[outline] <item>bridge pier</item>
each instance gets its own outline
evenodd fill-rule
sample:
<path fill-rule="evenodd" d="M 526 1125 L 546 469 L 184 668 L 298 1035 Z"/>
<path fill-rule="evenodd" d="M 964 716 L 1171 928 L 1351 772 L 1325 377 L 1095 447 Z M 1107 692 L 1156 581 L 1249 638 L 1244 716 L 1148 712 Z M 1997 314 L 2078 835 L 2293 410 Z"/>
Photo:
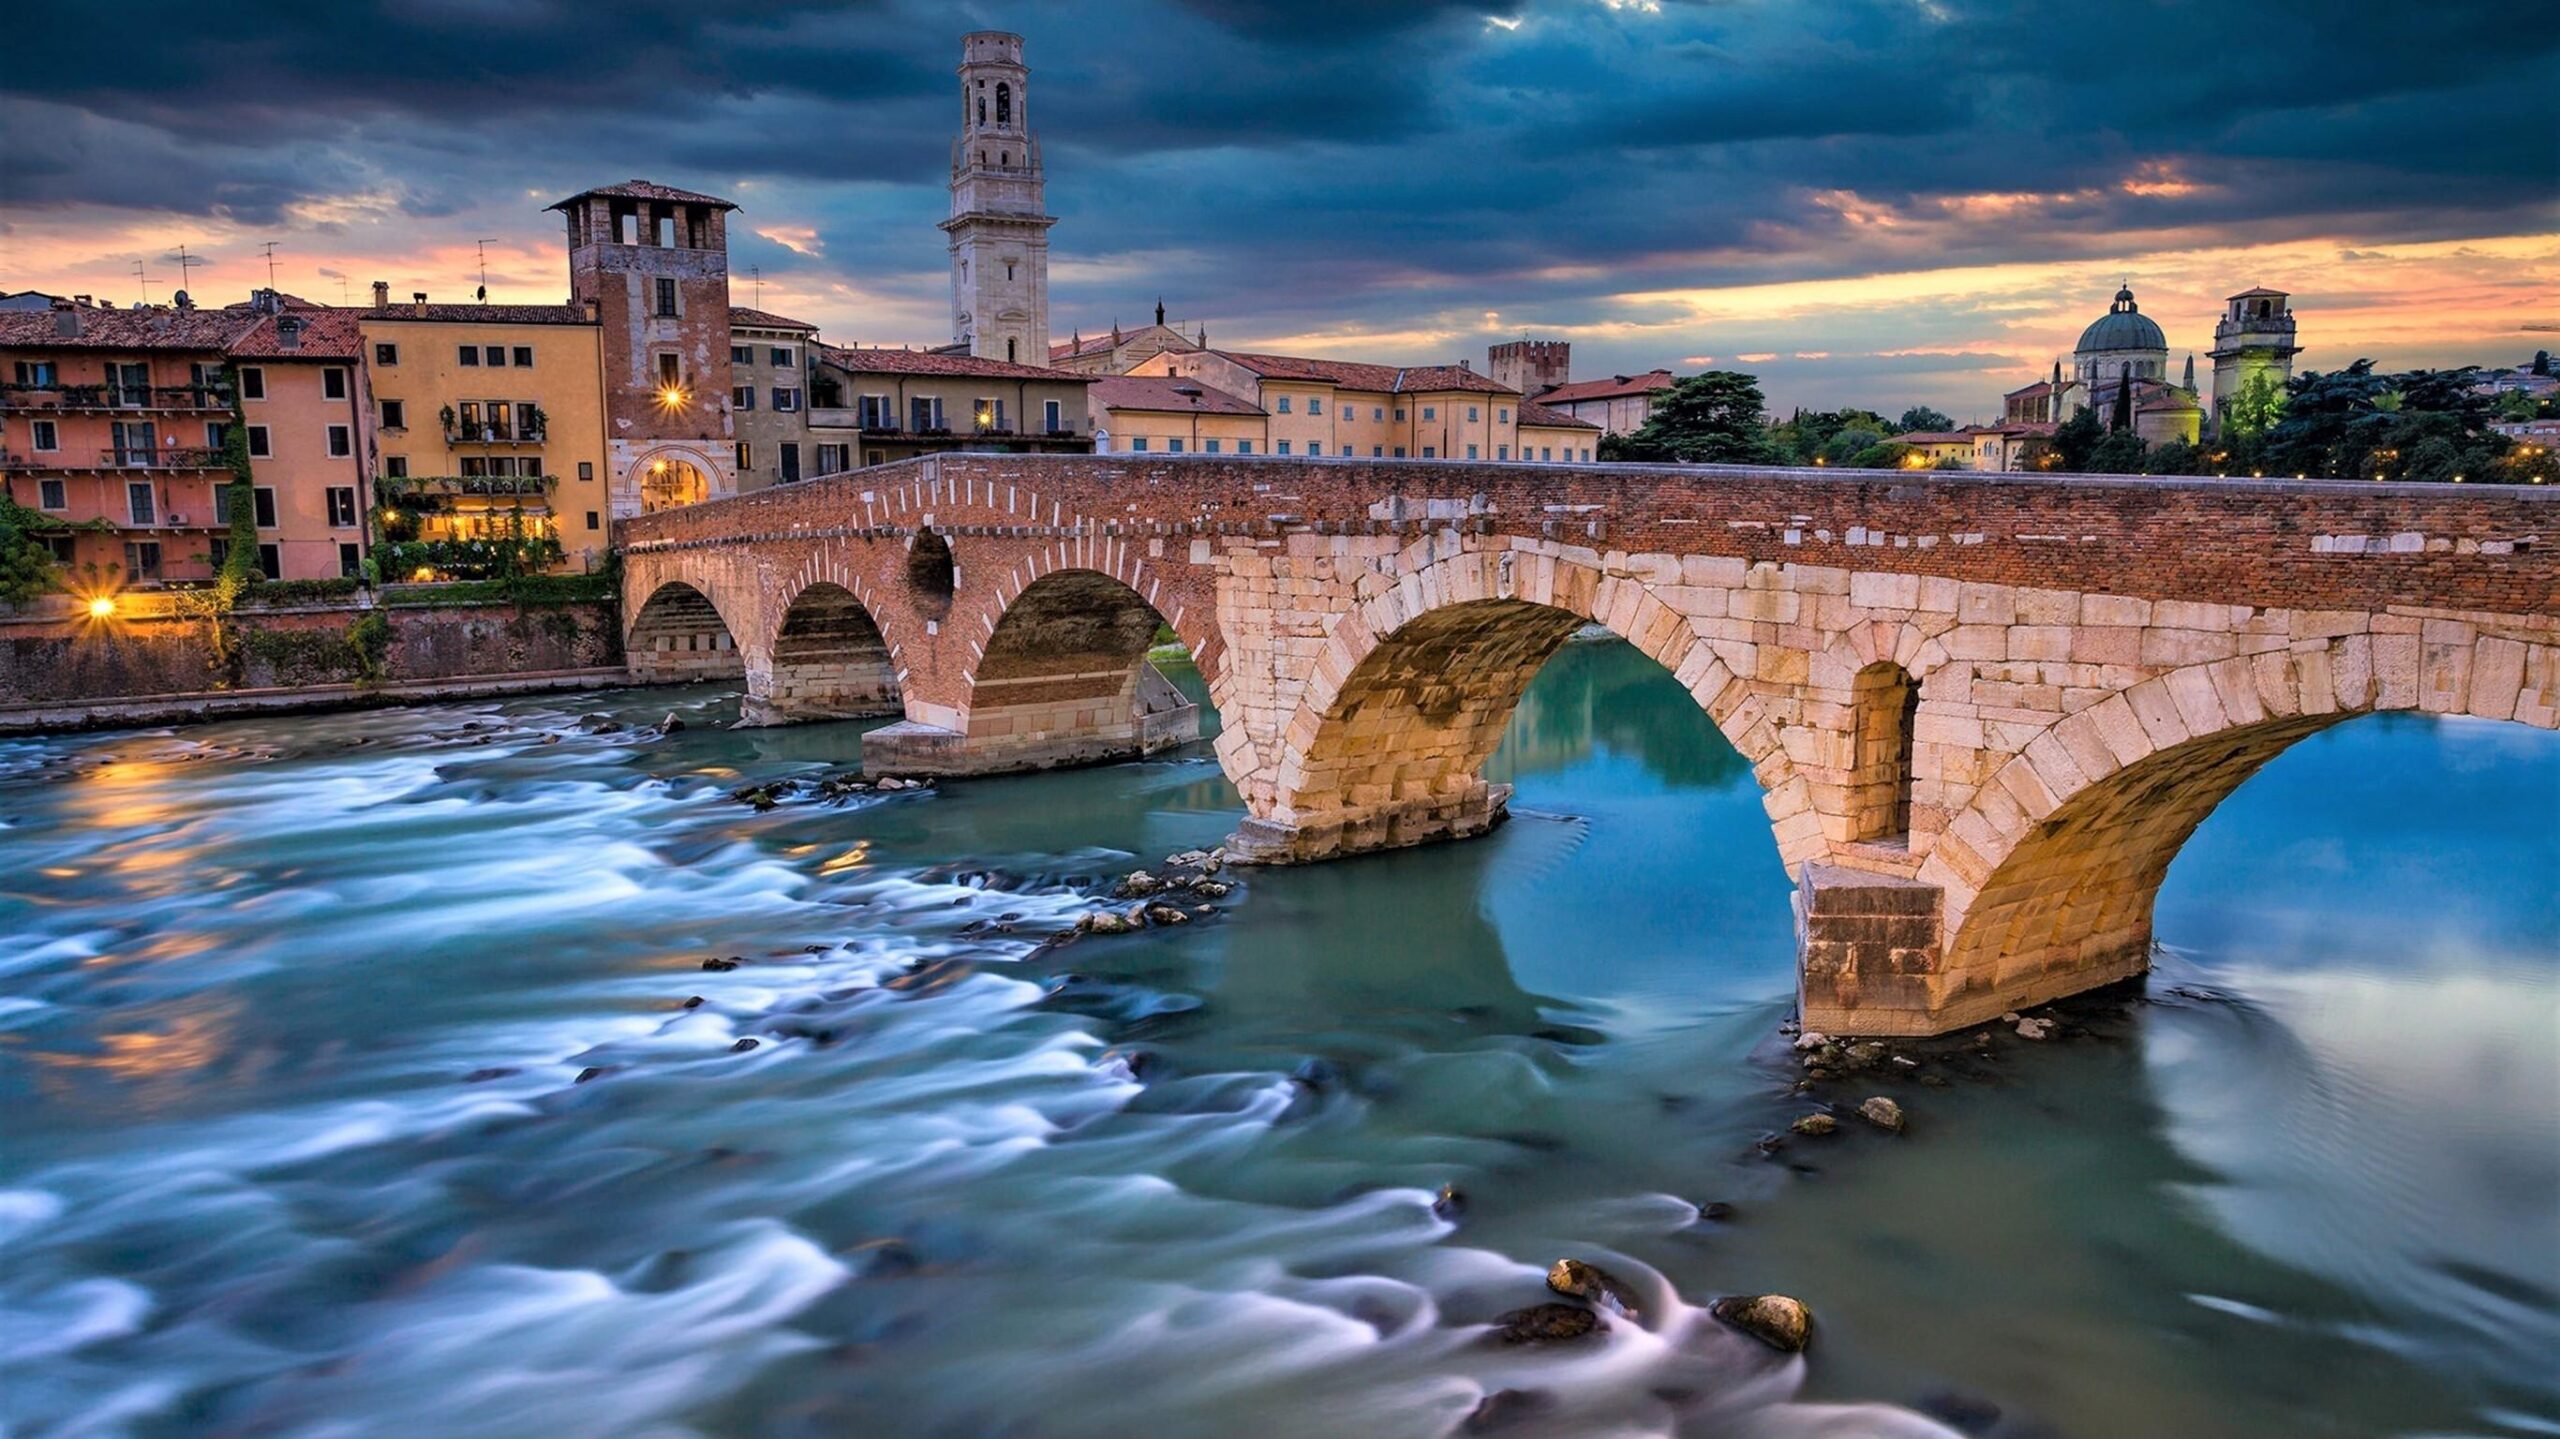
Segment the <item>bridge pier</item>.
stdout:
<path fill-rule="evenodd" d="M 1201 736 L 1199 708 L 1150 664 L 1141 663 L 1121 692 L 1096 694 L 1081 688 L 1044 698 L 1022 695 L 1004 703 L 980 703 L 971 710 L 962 729 L 912 719 L 873 730 L 864 737 L 865 770 L 883 774 L 959 776 L 1025 772 L 1140 758 L 1197 741 Z"/>
<path fill-rule="evenodd" d="M 1357 812 L 1305 817 L 1246 818 L 1226 844 L 1230 857 L 1240 863 L 1299 864 L 1481 835 L 1505 821 L 1512 787 L 1469 776 L 1469 784 L 1449 792 L 1428 794 L 1377 805 Z"/>

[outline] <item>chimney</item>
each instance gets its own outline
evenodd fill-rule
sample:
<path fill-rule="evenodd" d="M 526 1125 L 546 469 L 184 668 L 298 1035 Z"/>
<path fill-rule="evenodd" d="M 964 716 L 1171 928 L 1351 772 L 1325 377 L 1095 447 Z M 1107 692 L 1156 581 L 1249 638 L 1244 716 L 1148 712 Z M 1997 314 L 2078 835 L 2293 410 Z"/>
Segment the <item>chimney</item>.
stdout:
<path fill-rule="evenodd" d="M 271 288 L 252 289 L 251 306 L 253 312 L 263 314 L 277 314 L 281 309 L 279 292 Z"/>
<path fill-rule="evenodd" d="M 60 338 L 77 338 L 81 332 L 81 308 L 76 302 L 57 298 L 52 301 L 55 335 Z"/>
<path fill-rule="evenodd" d="M 1466 358 L 1461 358 L 1458 362 L 1458 368 L 1465 373 L 1472 373 L 1471 360 Z"/>
<path fill-rule="evenodd" d="M 301 318 L 293 315 L 284 315 L 278 319 L 276 327 L 280 348 L 294 350 L 299 348 L 302 326 Z"/>
<path fill-rule="evenodd" d="M 426 292 L 413 292 L 412 298 L 414 314 L 421 319 L 425 316 L 428 297 Z"/>
<path fill-rule="evenodd" d="M 387 310 L 390 302 L 390 293 L 388 283 L 378 280 L 372 283 L 373 305 L 378 310 Z"/>

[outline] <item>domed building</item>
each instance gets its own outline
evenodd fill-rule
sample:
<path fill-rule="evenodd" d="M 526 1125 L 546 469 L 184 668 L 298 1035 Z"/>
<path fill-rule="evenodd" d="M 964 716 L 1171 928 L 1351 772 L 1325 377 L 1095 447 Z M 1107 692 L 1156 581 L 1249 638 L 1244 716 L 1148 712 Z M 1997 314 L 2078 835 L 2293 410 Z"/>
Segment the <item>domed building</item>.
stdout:
<path fill-rule="evenodd" d="M 2196 390 L 2193 354 L 2188 355 L 2180 382 L 2168 380 L 2169 344 L 2160 324 L 2143 314 L 2128 283 L 2118 290 L 2108 310 L 2085 328 L 2071 357 L 2067 377 L 2062 362 L 2056 362 L 2051 377 L 2004 396 L 2004 426 L 2007 430 L 2046 433 L 2084 406 L 2112 425 L 2118 406 L 2119 392 L 2130 388 L 2132 430 L 2148 444 L 2195 443 L 2201 435 L 2203 412 Z"/>

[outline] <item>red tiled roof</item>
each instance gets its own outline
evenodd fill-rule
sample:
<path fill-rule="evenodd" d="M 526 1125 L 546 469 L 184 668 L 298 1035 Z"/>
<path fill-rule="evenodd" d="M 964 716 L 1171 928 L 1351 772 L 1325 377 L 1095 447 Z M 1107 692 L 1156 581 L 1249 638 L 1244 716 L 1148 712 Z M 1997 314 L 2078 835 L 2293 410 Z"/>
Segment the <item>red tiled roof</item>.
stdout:
<path fill-rule="evenodd" d="M 1991 425 L 1978 425 L 1970 427 L 1966 433 L 1970 435 L 1996 434 L 2010 436 L 2042 437 L 2050 436 L 2058 426 L 2048 422 L 2016 422 Z"/>
<path fill-rule="evenodd" d="M 583 305 L 498 304 L 473 302 L 416 304 L 396 302 L 386 307 L 364 309 L 360 312 L 365 318 L 386 321 L 420 320 L 431 322 L 507 324 L 594 324 Z"/>
<path fill-rule="evenodd" d="M 1679 381 L 1669 370 L 1657 369 L 1638 376 L 1623 375 L 1600 379 L 1570 382 L 1541 392 L 1535 397 L 1539 403 L 1547 405 L 1638 395 L 1675 387 Z"/>
<path fill-rule="evenodd" d="M 1088 392 L 1093 403 L 1107 409 L 1238 415 L 1261 415 L 1266 412 L 1249 401 L 1191 379 L 1174 377 L 1134 376 L 1097 377 Z"/>
<path fill-rule="evenodd" d="M 1915 446 L 1937 444 L 1970 444 L 1973 437 L 1971 432 L 1935 432 L 1915 431 L 1892 436 L 1888 439 L 1890 443 Z"/>
<path fill-rule="evenodd" d="M 2020 398 L 2034 398 L 2041 397 L 2051 392 L 2054 387 L 2049 380 L 2040 380 L 2027 386 L 2006 393 L 2003 399 Z"/>
<path fill-rule="evenodd" d="M 334 307 L 285 292 L 277 291 L 275 296 L 282 308 L 289 310 L 326 310 Z M 233 312 L 249 311 L 258 308 L 258 301 L 254 296 L 250 299 L 234 302 L 225 306 L 226 310 Z"/>
<path fill-rule="evenodd" d="M 553 210 L 565 209 L 576 200 L 593 196 L 655 200 L 677 203 L 705 204 L 728 210 L 739 208 L 735 203 L 713 196 L 662 185 L 636 178 L 625 182 L 582 191 L 545 208 Z"/>
<path fill-rule="evenodd" d="M 755 328 L 799 330 L 814 333 L 819 329 L 816 325 L 752 307 L 732 305 L 729 311 L 732 327 L 743 326 Z"/>
<path fill-rule="evenodd" d="M 1518 405 L 1518 424 L 1525 426 L 1586 429 L 1598 432 L 1602 426 L 1575 417 L 1540 402 L 1524 400 Z"/>
<path fill-rule="evenodd" d="M 1053 343 L 1050 347 L 1050 358 L 1054 361 L 1067 358 L 1104 352 L 1113 348 L 1115 341 L 1107 334 L 1088 339 Z"/>
<path fill-rule="evenodd" d="M 892 348 L 851 348 L 820 345 L 820 358 L 852 373 L 885 373 L 1038 380 L 1090 384 L 1096 377 L 973 356 Z"/>
<path fill-rule="evenodd" d="M 61 312 L 50 309 L 0 312 L 0 347 L 21 349 L 162 350 L 221 351 L 244 324 L 241 315 L 225 311 L 179 310 L 165 308 L 123 309 L 83 306 L 68 311 L 78 317 L 78 335 L 59 334 L 56 319 Z"/>
<path fill-rule="evenodd" d="M 261 315 L 232 339 L 228 350 L 234 357 L 350 361 L 359 357 L 360 323 L 357 311 L 342 309 L 317 308 L 289 311 L 283 315 Z M 298 345 L 290 347 L 284 345 L 279 327 L 283 320 L 299 323 Z"/>
<path fill-rule="evenodd" d="M 2261 287 L 2253 288 L 2228 297 L 2226 299 L 2234 300 L 2263 297 L 2284 298 L 2287 292 Z"/>
<path fill-rule="evenodd" d="M 1311 381 L 1371 392 L 1411 394 L 1451 391 L 1509 394 L 1517 392 L 1463 366 L 1443 365 L 1410 367 L 1221 350 L 1213 352 L 1268 379 Z"/>

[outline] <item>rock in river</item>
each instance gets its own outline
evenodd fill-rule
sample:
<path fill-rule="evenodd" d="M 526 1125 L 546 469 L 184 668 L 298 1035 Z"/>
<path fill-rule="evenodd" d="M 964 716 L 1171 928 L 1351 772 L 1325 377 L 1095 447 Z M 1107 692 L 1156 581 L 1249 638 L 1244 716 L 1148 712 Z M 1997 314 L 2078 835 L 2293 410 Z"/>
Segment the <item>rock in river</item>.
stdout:
<path fill-rule="evenodd" d="M 1837 1128 L 1837 1121 L 1832 1115 L 1821 1113 L 1811 1113 L 1803 1116 L 1794 1121 L 1790 1128 L 1796 1133 L 1810 1137 L 1821 1137 L 1833 1134 Z"/>
<path fill-rule="evenodd" d="M 1504 1313 L 1495 1319 L 1496 1337 L 1506 1345 L 1557 1343 L 1583 1339 L 1605 1329 L 1605 1323 L 1598 1314 L 1581 1306 L 1548 1302 Z"/>
<path fill-rule="evenodd" d="M 1574 1259 L 1558 1259 L 1547 1273 L 1548 1287 L 1557 1293 L 1612 1309 L 1631 1319 L 1640 1317 L 1641 1308 L 1634 1290 L 1621 1279 L 1598 1266 Z"/>
<path fill-rule="evenodd" d="M 1784 1295 L 1773 1294 L 1753 1296 L 1729 1296 L 1715 1300 L 1709 1310 L 1715 1318 L 1784 1352 L 1798 1352 L 1805 1348 L 1810 1336 L 1810 1313 L 1801 1302 Z"/>
<path fill-rule="evenodd" d="M 1878 1128 L 1891 1133 L 1901 1133 L 1905 1126 L 1905 1115 L 1896 1101 L 1884 1096 L 1875 1096 L 1862 1101 L 1858 1112 L 1864 1119 Z"/>

